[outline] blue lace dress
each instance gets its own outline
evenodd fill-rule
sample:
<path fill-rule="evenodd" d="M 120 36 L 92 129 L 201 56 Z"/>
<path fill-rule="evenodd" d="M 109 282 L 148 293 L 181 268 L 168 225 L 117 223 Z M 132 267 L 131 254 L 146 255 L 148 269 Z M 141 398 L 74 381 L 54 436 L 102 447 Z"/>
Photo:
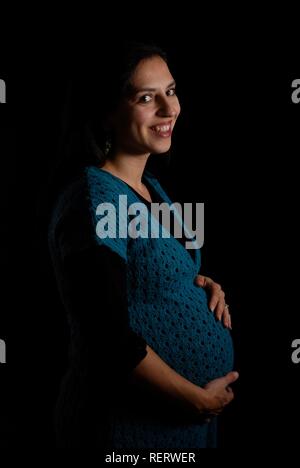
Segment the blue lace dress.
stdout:
<path fill-rule="evenodd" d="M 195 384 L 202 386 L 212 379 L 225 375 L 233 367 L 233 347 L 230 333 L 209 310 L 205 291 L 193 283 L 200 269 L 200 249 L 187 250 L 181 242 L 172 236 L 155 238 L 148 236 L 135 238 L 111 235 L 103 239 L 97 235 L 97 208 L 100 203 L 111 203 L 116 209 L 117 232 L 130 222 L 130 216 L 119 206 L 119 195 L 127 195 L 127 205 L 142 201 L 140 196 L 123 181 L 104 170 L 91 166 L 63 192 L 54 210 L 49 230 L 49 244 L 59 288 L 69 316 L 71 334 L 70 351 L 70 367 L 62 385 L 57 410 L 57 432 L 63 446 L 78 445 L 85 439 L 107 448 L 118 449 L 158 448 L 163 449 L 216 447 L 216 418 L 209 423 L 205 423 L 175 402 L 152 390 L 145 384 L 130 381 L 130 371 L 146 356 L 146 343 L 174 370 Z M 155 201 L 171 202 L 155 177 L 145 170 L 144 179 Z M 164 229 L 152 216 L 148 216 L 147 223 L 157 223 L 161 233 Z"/>

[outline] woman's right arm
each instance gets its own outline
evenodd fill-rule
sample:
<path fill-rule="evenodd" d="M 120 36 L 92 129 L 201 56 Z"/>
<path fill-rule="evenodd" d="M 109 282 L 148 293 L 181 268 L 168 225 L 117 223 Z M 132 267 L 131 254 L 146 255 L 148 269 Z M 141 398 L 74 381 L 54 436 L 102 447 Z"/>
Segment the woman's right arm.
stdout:
<path fill-rule="evenodd" d="M 202 388 L 189 381 L 175 371 L 164 362 L 145 341 L 142 337 L 133 332 L 129 326 L 126 295 L 126 265 L 122 258 L 105 246 L 95 245 L 78 253 L 76 248 L 71 250 L 71 255 L 64 259 L 66 281 L 64 282 L 69 311 L 76 328 L 80 330 L 82 351 L 87 352 L 88 360 L 95 373 L 97 366 L 102 375 L 102 385 L 106 380 L 108 389 L 112 387 L 118 388 L 124 378 L 132 378 L 144 383 L 175 401 L 180 402 L 197 413 L 212 414 L 217 414 L 232 400 L 233 395 L 228 386 L 237 378 L 236 373 L 230 373 L 226 376 L 211 382 Z M 83 233 L 89 233 L 88 229 L 83 227 L 84 216 L 76 215 L 67 220 L 60 232 L 61 236 L 59 245 L 65 246 L 70 244 L 72 239 L 75 246 L 84 244 Z M 78 241 L 74 240 L 74 236 L 79 236 Z"/>
<path fill-rule="evenodd" d="M 233 398 L 233 392 L 228 386 L 237 379 L 237 373 L 232 372 L 221 378 L 212 381 L 203 388 L 194 384 L 179 374 L 160 358 L 142 337 L 133 332 L 129 326 L 126 296 L 126 265 L 119 256 L 106 247 L 97 246 L 73 257 L 68 262 L 68 277 L 71 281 L 70 288 L 71 307 L 73 319 L 77 318 L 85 342 L 89 351 L 89 362 L 93 362 L 94 372 L 98 366 L 102 371 L 102 381 L 113 398 L 117 398 L 125 377 L 146 385 L 149 389 L 157 392 L 183 407 L 184 411 L 207 416 L 219 414 L 222 410 Z"/>
<path fill-rule="evenodd" d="M 87 350 L 89 363 L 94 370 L 99 369 L 104 393 L 110 392 L 113 399 L 117 398 L 122 388 L 124 379 L 130 378 L 134 382 L 143 383 L 149 390 L 157 392 L 183 407 L 184 411 L 207 416 L 219 413 L 233 398 L 233 392 L 227 387 L 237 378 L 236 373 L 232 372 L 223 377 L 211 382 L 202 389 L 179 374 L 164 361 L 159 356 L 146 342 L 142 337 L 133 332 L 129 325 L 126 294 L 126 264 L 119 256 L 106 247 L 96 246 L 72 257 L 66 262 L 67 276 L 70 282 L 69 294 L 70 310 L 73 321 L 79 325 L 83 349 Z"/>
<path fill-rule="evenodd" d="M 141 381 L 147 383 L 154 389 L 170 397 L 186 408 L 187 410 L 199 415 L 208 416 L 219 414 L 227 404 L 231 402 L 233 398 L 233 392 L 229 386 L 238 378 L 238 372 L 230 372 L 225 376 L 214 380 L 210 382 L 203 388 L 194 384 L 179 374 L 162 360 L 154 351 L 151 347 L 147 345 L 147 354 L 135 368 L 132 373 L 133 375 L 133 380 Z"/>

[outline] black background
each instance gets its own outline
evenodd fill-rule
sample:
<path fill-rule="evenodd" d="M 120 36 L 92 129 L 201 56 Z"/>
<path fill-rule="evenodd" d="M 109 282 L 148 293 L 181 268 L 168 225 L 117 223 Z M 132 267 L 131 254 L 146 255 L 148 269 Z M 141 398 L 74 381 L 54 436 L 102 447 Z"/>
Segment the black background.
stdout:
<path fill-rule="evenodd" d="M 173 73 L 177 82 L 182 111 L 174 137 L 171 165 L 167 168 L 160 164 L 161 179 L 170 195 L 178 201 L 205 202 L 205 239 L 202 251 L 203 273 L 222 284 L 232 313 L 239 381 L 236 385 L 236 400 L 224 414 L 221 433 L 221 445 L 228 448 L 265 446 L 267 433 L 273 444 L 278 441 L 292 446 L 298 435 L 293 429 L 293 424 L 300 416 L 298 403 L 300 366 L 291 363 L 291 341 L 300 337 L 300 325 L 298 315 L 298 259 L 297 196 L 298 182 L 297 159 L 300 107 L 291 101 L 291 82 L 300 76 L 299 61 L 290 43 L 284 44 L 266 36 L 258 40 L 253 33 L 231 37 L 224 31 L 219 38 L 163 34 L 155 38 L 157 43 L 166 48 L 174 64 Z M 90 53 L 101 64 L 101 40 L 96 55 L 89 45 L 79 48 L 70 41 L 65 44 L 28 48 L 12 60 L 1 63 L 0 76 L 7 83 L 7 104 L 0 105 L 1 139 L 1 215 L 2 303 L 0 338 L 5 339 L 7 347 L 7 364 L 0 366 L 1 390 L 1 441 L 4 445 L 21 446 L 52 445 L 51 413 L 61 375 L 66 363 L 67 327 L 45 252 L 38 247 L 39 232 L 36 227 L 36 203 L 40 196 L 56 154 L 60 112 L 67 78 L 81 66 L 81 56 Z"/>

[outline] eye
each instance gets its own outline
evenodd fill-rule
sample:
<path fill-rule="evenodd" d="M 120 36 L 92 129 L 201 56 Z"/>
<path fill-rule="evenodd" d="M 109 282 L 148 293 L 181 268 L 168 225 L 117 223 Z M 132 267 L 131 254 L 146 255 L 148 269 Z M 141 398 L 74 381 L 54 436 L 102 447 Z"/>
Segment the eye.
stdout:
<path fill-rule="evenodd" d="M 172 96 L 176 95 L 176 91 L 175 88 L 172 88 L 168 90 L 167 93 L 168 96 Z"/>
<path fill-rule="evenodd" d="M 151 95 L 147 94 L 149 95 L 144 95 L 139 98 L 139 102 L 146 103 L 151 101 L 152 99 Z"/>

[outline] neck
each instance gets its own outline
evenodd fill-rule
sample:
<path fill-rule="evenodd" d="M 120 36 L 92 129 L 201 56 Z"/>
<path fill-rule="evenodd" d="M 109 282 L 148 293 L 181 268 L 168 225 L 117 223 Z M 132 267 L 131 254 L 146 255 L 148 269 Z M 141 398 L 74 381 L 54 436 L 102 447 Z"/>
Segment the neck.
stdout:
<path fill-rule="evenodd" d="M 126 182 L 130 185 L 139 189 L 143 188 L 142 178 L 146 163 L 150 154 L 147 154 L 138 156 L 115 154 L 110 157 L 104 164 L 101 168 L 110 172 L 120 178 Z"/>

